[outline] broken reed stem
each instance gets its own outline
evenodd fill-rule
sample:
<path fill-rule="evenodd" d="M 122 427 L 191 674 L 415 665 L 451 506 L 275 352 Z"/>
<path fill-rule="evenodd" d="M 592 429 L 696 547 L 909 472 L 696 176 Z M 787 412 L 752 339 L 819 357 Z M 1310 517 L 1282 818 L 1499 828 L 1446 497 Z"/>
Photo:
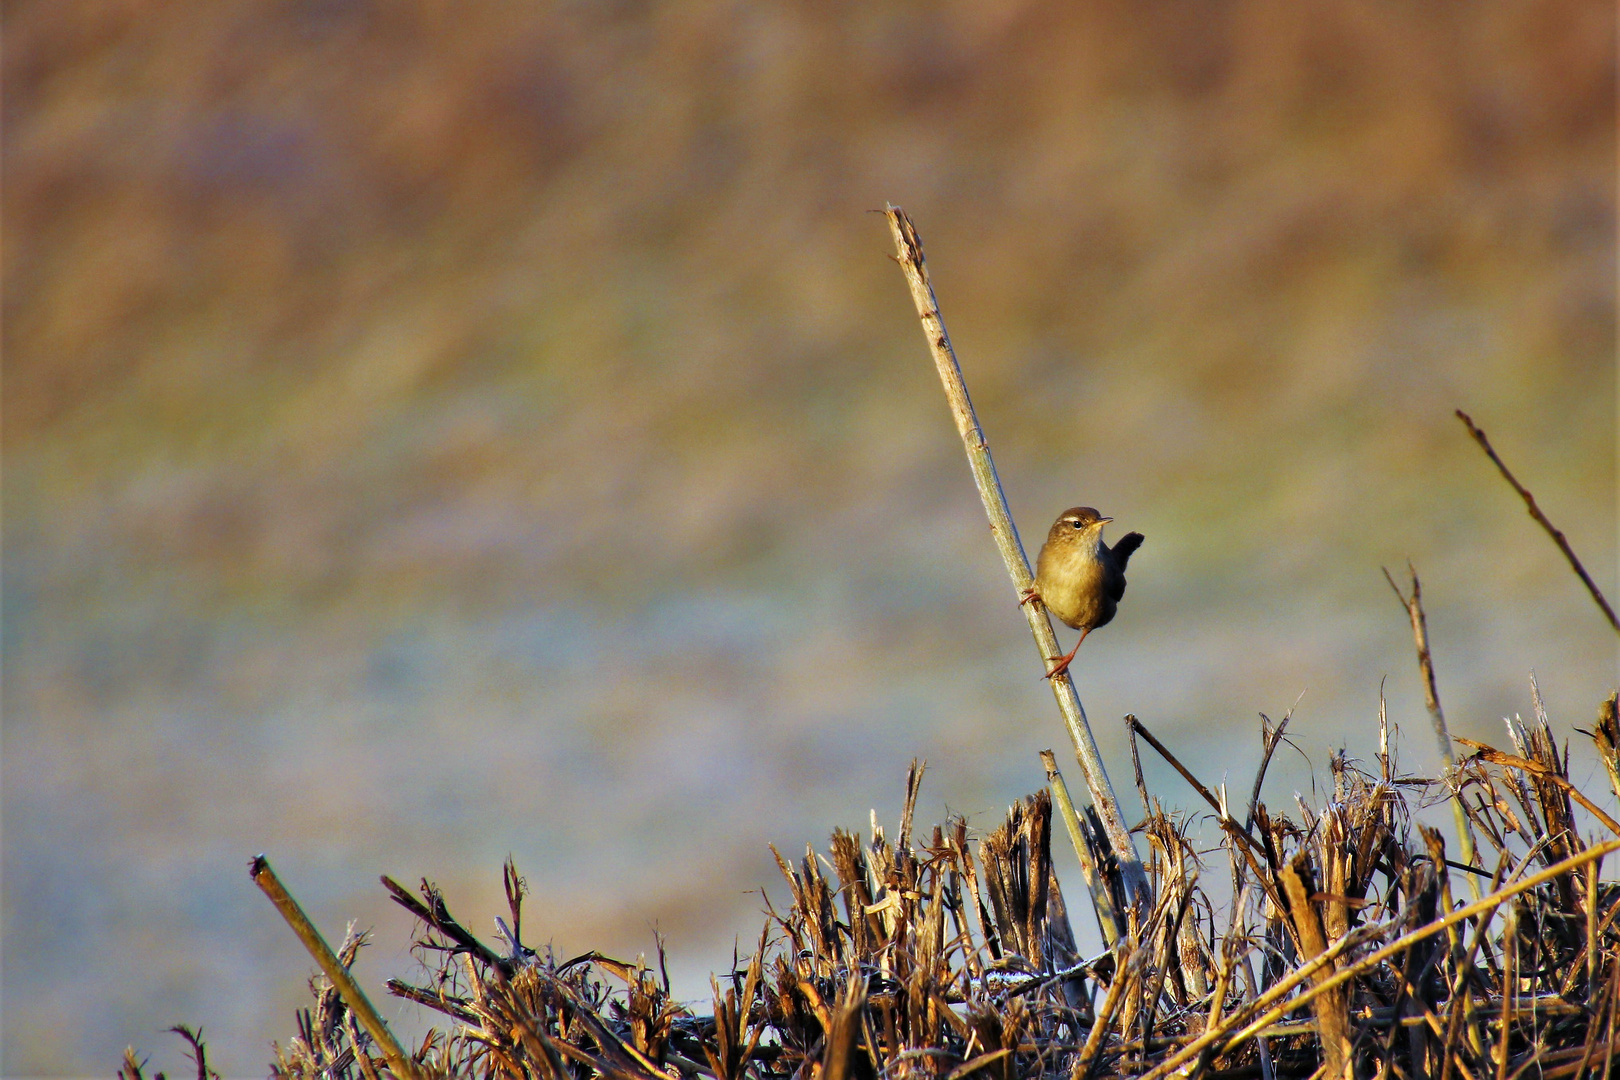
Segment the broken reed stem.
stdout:
<path fill-rule="evenodd" d="M 1285 864 L 1277 870 L 1277 876 L 1287 900 L 1297 935 L 1302 959 L 1310 959 L 1326 951 L 1328 943 L 1324 926 L 1301 871 L 1310 872 L 1307 854 L 1301 851 L 1291 864 Z M 1353 1046 L 1349 1023 L 1347 994 L 1341 990 L 1335 993 L 1324 992 L 1313 1004 L 1313 1013 L 1329 1078 L 1333 1080 L 1352 1080 Z M 1316 983 L 1325 983 L 1332 975 L 1331 966 L 1322 968 L 1315 977 Z"/>
<path fill-rule="evenodd" d="M 1124 931 L 1118 912 L 1114 908 L 1108 884 L 1094 860 L 1082 825 L 1052 751 L 1047 749 L 1040 752 L 1054 803 L 1064 821 L 1077 855 L 1093 904 L 1105 946 L 1111 949 Z"/>
<path fill-rule="evenodd" d="M 1491 763 L 1516 769 L 1534 775 L 1551 783 L 1563 791 L 1596 817 L 1613 833 L 1620 836 L 1620 823 L 1616 821 L 1589 799 L 1567 780 L 1544 766 L 1519 756 L 1506 754 L 1487 745 L 1458 736 L 1456 740 L 1477 749 L 1474 756 Z"/>
<path fill-rule="evenodd" d="M 897 260 L 906 276 L 927 342 L 967 455 L 995 542 L 1019 597 L 1035 585 L 1032 573 L 946 330 L 930 282 L 921 243 L 911 220 L 901 208 L 890 205 L 885 210 L 898 253 Z M 1125 885 L 1127 904 L 1151 904 L 1151 891 L 1139 853 L 1131 837 L 1072 680 L 1067 672 L 1049 680 L 1072 741 L 1092 798 L 1115 853 Z M 1042 605 L 1023 604 L 1024 611 L 1042 658 L 1049 664 L 1062 655 L 1047 612 Z"/>
<path fill-rule="evenodd" d="M 1507 885 L 1476 902 L 1467 905 L 1410 932 L 1341 969 L 1286 1002 L 1279 1000 L 1353 947 L 1385 929 L 1371 925 L 1342 938 L 1277 981 L 1269 989 L 1228 1016 L 1224 1023 L 1206 1032 L 1146 1074 L 1140 1080 L 1161 1080 L 1217 1041 L 1225 1040 L 1220 1053 L 1229 1053 L 1250 1038 L 1265 1031 L 1280 1018 L 1371 969 L 1417 943 L 1467 919 L 1494 910 L 1510 898 L 1620 849 L 1620 839 L 1593 846 L 1518 882 Z M 1268 1011 L 1228 1038 L 1230 1032 L 1262 1008 Z"/>
<path fill-rule="evenodd" d="M 420 1074 L 363 992 L 296 901 L 286 890 L 264 856 L 260 853 L 250 862 L 250 873 L 255 883 L 271 901 L 317 963 L 350 1010 L 381 1050 L 394 1074 L 404 1080 L 420 1080 Z"/>
<path fill-rule="evenodd" d="M 1387 581 L 1407 613 L 1411 624 L 1419 668 L 1423 680 L 1425 703 L 1429 713 L 1444 771 L 1445 782 L 1452 794 L 1452 809 L 1464 863 L 1472 867 L 1476 860 L 1473 831 L 1462 802 L 1461 786 L 1456 779 L 1456 761 L 1448 728 L 1439 699 L 1424 610 L 1421 601 L 1421 585 L 1414 566 L 1408 562 L 1411 586 L 1410 597 L 1403 594 L 1386 568 L 1382 568 Z M 1467 883 L 1474 900 L 1481 899 L 1477 881 L 1470 874 Z"/>
<path fill-rule="evenodd" d="M 1132 981 L 1127 969 L 1133 956 L 1122 948 L 1117 946 L 1113 951 L 1115 962 L 1115 974 L 1101 1007 L 1097 1010 L 1091 1030 L 1071 1072 L 1071 1080 L 1088 1080 L 1097 1059 L 1104 1036 L 1111 1027 L 1117 1014 L 1126 985 Z"/>
<path fill-rule="evenodd" d="M 1517 480 L 1493 448 L 1485 434 L 1464 411 L 1457 409 L 1455 414 L 1508 482 L 1525 502 L 1531 517 L 1542 526 L 1560 549 L 1615 631 L 1620 635 L 1620 620 L 1578 558 L 1561 530 L 1555 527 L 1540 509 L 1532 493 Z"/>

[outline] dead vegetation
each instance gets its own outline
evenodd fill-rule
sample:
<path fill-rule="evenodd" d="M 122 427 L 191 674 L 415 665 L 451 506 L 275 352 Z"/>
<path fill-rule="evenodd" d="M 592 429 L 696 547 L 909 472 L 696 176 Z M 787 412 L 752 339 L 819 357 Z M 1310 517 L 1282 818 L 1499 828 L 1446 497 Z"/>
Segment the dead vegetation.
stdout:
<path fill-rule="evenodd" d="M 977 840 L 960 817 L 922 830 L 912 824 L 923 768 L 914 766 L 898 831 L 833 832 L 825 852 L 780 859 L 787 906 L 770 911 L 754 952 L 715 980 L 708 1014 L 672 998 L 661 952 L 651 968 L 591 953 L 561 962 L 524 944 L 523 882 L 510 864 L 504 874 L 510 913 L 489 944 L 458 922 L 434 885 L 383 884 L 419 921 L 426 977 L 388 990 L 443 1015 L 443 1023 L 395 1069 L 325 978 L 271 1067 L 273 1077 L 358 1080 L 389 1076 L 642 1080 L 851 1080 L 919 1076 L 944 1080 L 1192 1076 L 1273 1080 L 1318 1077 L 1485 1080 L 1609 1076 L 1620 1016 L 1620 885 L 1600 879 L 1603 857 L 1620 848 L 1620 827 L 1569 783 L 1568 760 L 1536 695 L 1531 723 L 1511 722 L 1508 750 L 1475 744 L 1449 782 L 1400 775 L 1388 742 L 1368 769 L 1336 755 L 1326 804 L 1273 808 L 1260 797 L 1264 767 L 1241 805 L 1173 761 L 1212 800 L 1223 841 L 1201 852 L 1189 841 L 1188 823 L 1142 787 L 1152 902 L 1130 905 L 1096 824 L 1079 822 L 1106 904 L 1092 907 L 1111 949 L 1087 959 L 1078 954 L 1070 904 L 1051 866 L 1053 799 L 1045 789 L 1013 806 L 1005 822 Z M 1451 860 L 1441 832 L 1415 820 L 1423 807 L 1457 800 L 1485 853 L 1477 867 Z M 1590 734 L 1612 780 L 1618 776 L 1616 698 L 1610 696 Z M 1467 875 L 1479 880 L 1483 900 L 1461 903 L 1456 886 Z M 1229 878 L 1233 900 L 1212 900 L 1201 881 Z M 346 967 L 363 942 L 351 934 L 338 953 Z M 143 1070 L 132 1057 L 120 1075 L 139 1080 Z M 1286 722 L 1261 734 L 1273 748 Z M 188 1034 L 204 1078 L 201 1042 Z"/>

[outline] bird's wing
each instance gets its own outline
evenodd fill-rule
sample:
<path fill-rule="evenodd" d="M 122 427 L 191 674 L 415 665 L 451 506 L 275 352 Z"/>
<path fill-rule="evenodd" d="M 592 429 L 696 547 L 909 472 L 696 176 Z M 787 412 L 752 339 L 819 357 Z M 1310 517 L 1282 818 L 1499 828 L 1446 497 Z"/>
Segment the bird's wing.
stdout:
<path fill-rule="evenodd" d="M 1141 533 L 1132 531 L 1124 536 L 1112 546 L 1111 551 L 1121 571 L 1125 570 L 1131 556 L 1143 542 L 1145 538 Z"/>

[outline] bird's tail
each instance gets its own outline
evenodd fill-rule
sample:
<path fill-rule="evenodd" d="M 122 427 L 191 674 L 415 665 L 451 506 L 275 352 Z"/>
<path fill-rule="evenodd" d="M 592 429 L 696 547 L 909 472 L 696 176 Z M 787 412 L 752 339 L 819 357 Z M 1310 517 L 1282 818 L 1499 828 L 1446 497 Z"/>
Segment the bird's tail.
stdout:
<path fill-rule="evenodd" d="M 1132 531 L 1124 536 L 1112 546 L 1111 551 L 1122 571 L 1126 568 L 1131 556 L 1143 542 L 1145 538 L 1141 533 Z"/>

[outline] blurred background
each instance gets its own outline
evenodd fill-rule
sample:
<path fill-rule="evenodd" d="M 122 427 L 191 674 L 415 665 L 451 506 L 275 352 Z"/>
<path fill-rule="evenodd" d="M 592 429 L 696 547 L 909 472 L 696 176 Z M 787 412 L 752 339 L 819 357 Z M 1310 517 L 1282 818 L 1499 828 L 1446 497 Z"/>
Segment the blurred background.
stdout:
<path fill-rule="evenodd" d="M 169 1070 L 187 1069 L 171 1023 L 200 1025 L 225 1075 L 263 1075 L 272 1040 L 289 1038 L 311 964 L 245 873 L 262 850 L 331 938 L 352 918 L 379 935 L 356 967 L 395 1025 L 420 1034 L 423 1014 L 380 993 L 382 978 L 413 975 L 408 920 L 386 901 L 376 876 L 436 879 L 466 922 L 489 933 L 508 853 L 529 879 L 531 940 L 631 957 L 666 937 L 678 991 L 695 999 L 759 933 L 762 889 L 782 895 L 770 854 L 897 815 L 908 761 L 929 760 L 919 818 L 962 812 L 982 830 L 1043 780 L 1036 751 L 1066 740 L 987 528 L 881 216 L 886 199 L 907 208 L 921 231 L 945 316 L 1031 556 L 1058 511 L 1085 502 L 1146 535 L 1119 618 L 1081 651 L 1076 680 L 1122 795 L 1131 789 L 1121 715 L 1133 711 L 1213 782 L 1250 783 L 1261 713 L 1295 715 L 1268 797 L 1289 804 L 1335 747 L 1371 759 L 1382 684 L 1412 773 L 1436 769 L 1406 621 L 1379 568 L 1421 572 L 1443 701 L 1457 733 L 1500 742 L 1535 673 L 1560 733 L 1588 724 L 1616 676 L 1616 636 L 1451 414 L 1467 408 L 1616 598 L 1615 7 L 1595 0 L 1438 5 L 1392 1 L 470 5 L 462 3 L 8 3 L 4 47 L 4 410 L 3 1073 L 109 1075 L 129 1043 Z M 1196 809 L 1181 781 L 1149 760 L 1148 783 L 1168 803 Z M 1574 778 L 1597 797 L 1607 786 L 1577 745 Z"/>

